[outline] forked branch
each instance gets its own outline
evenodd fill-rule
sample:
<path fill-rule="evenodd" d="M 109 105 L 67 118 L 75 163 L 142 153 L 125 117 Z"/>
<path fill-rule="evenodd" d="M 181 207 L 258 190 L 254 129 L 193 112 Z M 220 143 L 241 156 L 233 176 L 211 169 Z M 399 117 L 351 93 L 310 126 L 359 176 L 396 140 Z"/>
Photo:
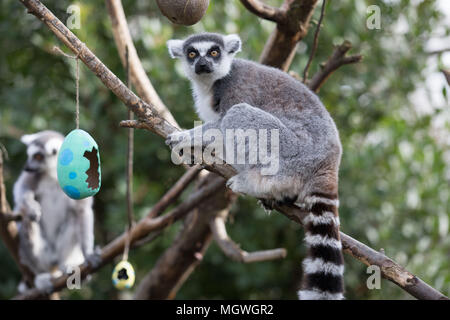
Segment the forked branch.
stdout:
<path fill-rule="evenodd" d="M 285 258 L 287 253 L 284 248 L 277 248 L 277 249 L 249 252 L 242 250 L 239 245 L 232 240 L 229 236 L 226 230 L 225 220 L 223 216 L 219 215 L 214 217 L 210 223 L 210 226 L 213 233 L 214 239 L 225 255 L 231 259 L 238 262 L 249 263 L 267 261 Z"/>
<path fill-rule="evenodd" d="M 318 92 L 320 88 L 331 75 L 335 71 L 340 67 L 344 65 L 349 64 L 356 63 L 362 60 L 362 56 L 358 54 L 357 55 L 347 56 L 347 52 L 352 48 L 350 41 L 344 41 L 341 45 L 337 46 L 334 51 L 330 57 L 326 62 L 321 65 L 321 69 L 313 76 L 311 80 L 307 82 L 309 88 L 315 92 Z"/>
<path fill-rule="evenodd" d="M 285 17 L 285 12 L 278 8 L 270 6 L 258 0 L 241 0 L 241 3 L 251 12 L 261 18 L 275 22 L 282 22 Z"/>

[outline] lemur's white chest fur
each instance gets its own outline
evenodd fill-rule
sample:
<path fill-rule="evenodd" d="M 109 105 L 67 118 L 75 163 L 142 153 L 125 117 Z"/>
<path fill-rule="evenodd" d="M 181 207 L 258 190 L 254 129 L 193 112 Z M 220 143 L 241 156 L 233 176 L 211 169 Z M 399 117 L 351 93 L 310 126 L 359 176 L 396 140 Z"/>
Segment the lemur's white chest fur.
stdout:
<path fill-rule="evenodd" d="M 214 110 L 213 105 L 213 90 L 211 85 L 207 85 L 199 83 L 193 82 L 192 85 L 193 94 L 195 103 L 196 111 L 202 121 L 206 122 L 215 121 L 220 118 L 220 114 Z"/>
<path fill-rule="evenodd" d="M 46 216 L 41 219 L 47 234 L 51 239 L 55 239 L 60 225 L 64 223 L 67 219 L 66 215 L 68 209 L 67 207 L 68 203 L 67 198 L 59 186 L 57 180 L 52 177 L 45 175 L 39 183 L 36 191 L 36 195 L 39 199 L 41 207 L 42 214 Z"/>

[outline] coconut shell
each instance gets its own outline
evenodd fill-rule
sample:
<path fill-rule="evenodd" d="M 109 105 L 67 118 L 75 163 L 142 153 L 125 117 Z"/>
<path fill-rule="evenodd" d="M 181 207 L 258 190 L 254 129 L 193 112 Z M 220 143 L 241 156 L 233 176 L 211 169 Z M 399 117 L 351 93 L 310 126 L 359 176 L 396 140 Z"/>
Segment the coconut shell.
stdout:
<path fill-rule="evenodd" d="M 192 25 L 196 23 L 201 20 L 205 13 L 207 9 L 209 4 L 209 0 L 156 0 L 157 3 L 162 13 L 172 22 L 176 24 L 187 25 Z"/>

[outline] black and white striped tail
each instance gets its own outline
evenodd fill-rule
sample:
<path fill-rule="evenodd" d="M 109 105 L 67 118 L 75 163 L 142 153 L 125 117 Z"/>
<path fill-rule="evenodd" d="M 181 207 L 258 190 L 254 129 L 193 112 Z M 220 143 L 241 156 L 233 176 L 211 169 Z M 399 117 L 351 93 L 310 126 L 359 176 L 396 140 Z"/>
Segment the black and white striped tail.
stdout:
<path fill-rule="evenodd" d="M 338 207 L 339 203 L 337 196 L 320 193 L 314 193 L 305 198 L 305 203 L 310 212 L 303 220 L 306 232 L 305 240 L 308 247 L 308 253 L 303 262 L 303 278 L 301 288 L 298 292 L 299 299 L 304 300 L 338 300 L 343 299 L 344 286 L 343 281 L 344 264 L 342 252 L 342 246 L 339 234 L 339 224 Z"/>

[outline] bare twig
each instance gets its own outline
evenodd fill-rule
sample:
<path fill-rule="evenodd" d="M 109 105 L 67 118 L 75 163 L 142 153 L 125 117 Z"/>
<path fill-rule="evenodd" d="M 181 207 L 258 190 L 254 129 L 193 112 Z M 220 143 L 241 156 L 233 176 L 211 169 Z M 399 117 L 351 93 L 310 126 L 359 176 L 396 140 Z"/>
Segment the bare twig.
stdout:
<path fill-rule="evenodd" d="M 140 247 L 153 241 L 158 237 L 163 234 L 164 230 L 164 229 L 156 231 L 150 233 L 150 234 L 143 238 L 134 242 L 131 247 L 134 248 Z"/>
<path fill-rule="evenodd" d="M 326 62 L 321 65 L 321 69 L 317 72 L 307 84 L 312 91 L 318 92 L 320 88 L 330 75 L 340 67 L 344 65 L 349 64 L 356 63 L 362 60 L 362 56 L 358 55 L 346 56 L 347 52 L 351 49 L 351 43 L 348 41 L 344 41 L 341 45 L 337 46 L 334 51 L 330 57 Z"/>
<path fill-rule="evenodd" d="M 12 222 L 18 222 L 22 220 L 22 216 L 20 215 L 15 214 L 11 213 L 4 213 L 3 216 L 3 221 L 7 223 Z"/>
<path fill-rule="evenodd" d="M 164 137 L 178 129 L 161 117 L 154 105 L 143 101 L 127 88 L 125 84 L 119 79 L 91 52 L 87 46 L 83 43 L 51 12 L 38 0 L 19 0 L 28 8 L 28 12 L 34 15 L 46 24 L 50 29 L 70 50 L 76 54 L 79 58 L 102 82 L 110 90 L 129 108 L 133 111 L 138 118 L 149 123 L 148 128 L 152 128 L 152 132 Z"/>
<path fill-rule="evenodd" d="M 450 85 L 450 70 L 442 69 L 441 70 L 441 71 L 444 75 L 446 79 L 448 84 Z"/>
<path fill-rule="evenodd" d="M 241 2 L 248 10 L 256 15 L 261 18 L 275 22 L 282 22 L 284 18 L 284 11 L 278 8 L 273 7 L 266 4 L 258 0 L 241 0 Z"/>
<path fill-rule="evenodd" d="M 227 257 L 239 262 L 248 263 L 266 261 L 274 260 L 284 258 L 286 257 L 286 250 L 282 248 L 252 252 L 247 252 L 241 249 L 239 245 L 232 240 L 227 233 L 225 224 L 225 220 L 223 215 L 218 215 L 211 220 L 210 225 L 215 241 Z"/>
<path fill-rule="evenodd" d="M 147 284 L 149 285 L 148 289 L 151 293 L 149 297 L 165 297 L 169 295 L 174 296 L 181 285 L 193 271 L 200 261 L 196 259 L 191 260 L 185 257 L 192 251 L 206 250 L 209 245 L 208 236 L 210 232 L 204 223 L 206 217 L 203 215 L 199 217 L 196 210 L 189 213 L 186 219 L 192 222 L 192 228 L 185 229 L 180 232 L 177 238 L 179 242 L 175 241 L 158 260 L 155 267 L 151 271 L 148 276 Z M 119 49 L 125 45 L 129 46 L 133 45 L 128 29 L 127 23 L 123 8 L 120 0 L 108 1 L 109 14 L 112 22 L 116 44 Z M 154 96 L 154 92 L 145 84 L 149 82 L 144 72 L 140 72 L 138 77 L 132 78 L 140 96 L 149 101 L 146 97 L 150 96 Z M 209 206 L 215 208 L 210 210 L 209 214 L 214 214 L 216 211 L 215 206 L 225 198 L 227 206 L 232 198 L 228 197 L 223 192 L 207 199 L 201 208 Z M 139 128 L 145 128 L 140 120 L 120 126 Z M 137 56 L 129 62 L 139 70 L 143 69 Z M 164 286 L 155 287 L 154 284 L 159 282 L 160 278 L 164 279 Z M 170 113 L 163 105 L 165 113 Z M 173 260 L 167 260 L 167 257 L 173 257 Z M 216 181 L 221 177 L 215 176 Z M 175 123 L 175 120 L 168 122 Z M 147 241 L 147 238 L 141 242 Z"/>
<path fill-rule="evenodd" d="M 326 0 L 323 0 L 322 5 L 320 17 L 318 22 L 314 36 L 313 44 L 309 59 L 306 66 L 305 67 L 303 75 L 303 83 L 305 83 L 307 79 L 308 75 L 308 71 L 313 59 L 317 49 L 319 36 L 320 31 L 322 22 L 324 17 L 326 5 Z"/>
<path fill-rule="evenodd" d="M 180 130 L 171 124 L 166 119 L 162 118 L 154 106 L 145 102 L 137 96 L 101 62 L 99 58 L 92 53 L 87 46 L 83 43 L 51 12 L 38 0 L 20 0 L 28 10 L 32 14 L 45 23 L 66 46 L 75 53 L 86 66 L 101 80 L 103 84 L 115 94 L 125 105 L 133 111 L 140 121 L 145 122 L 145 129 L 149 130 L 164 138 L 170 134 Z M 223 176 L 231 176 L 237 173 L 229 164 L 211 164 L 204 167 Z M 195 159 L 200 162 L 202 159 Z"/>
<path fill-rule="evenodd" d="M 167 134 L 173 132 L 177 129 L 159 116 L 155 108 L 144 102 L 131 92 L 126 87 L 104 64 L 40 2 L 36 0 L 20 0 L 28 9 L 34 15 L 45 23 L 55 34 L 60 39 L 73 51 L 79 55 L 81 60 L 95 73 L 110 90 L 114 93 L 139 117 L 149 125 L 149 130 L 165 138 Z M 380 265 L 383 275 L 417 298 L 421 299 L 438 298 L 445 299 L 446 297 L 434 289 L 427 285 L 421 280 L 409 273 L 412 280 L 405 284 L 404 278 L 404 274 L 400 272 L 403 267 L 391 268 L 387 269 L 393 272 L 393 274 L 386 274 L 386 268 Z M 341 239 L 346 252 L 363 262 L 371 260 L 375 262 L 380 262 L 379 260 L 364 256 L 368 252 L 364 250 L 363 244 L 341 232 Z M 301 219 L 306 213 L 296 206 L 293 205 L 274 208 L 296 222 L 301 223 Z M 350 49 L 341 48 L 345 43 L 339 47 L 343 54 L 335 53 L 333 55 L 340 56 L 339 63 L 333 63 L 333 59 L 330 59 L 330 64 L 327 63 L 324 69 L 329 69 L 334 71 L 337 67 L 334 64 L 340 65 L 361 60 L 361 56 L 344 57 L 345 53 Z M 220 173 L 224 178 L 229 178 L 235 174 L 235 170 L 229 167 L 219 165 L 206 167 L 208 170 Z M 304 1 L 301 3 L 312 5 L 312 1 Z M 320 82 L 316 80 L 317 88 L 322 84 L 324 80 Z M 201 194 L 200 190 L 195 193 L 199 198 Z M 198 203 L 196 203 L 189 209 L 192 209 Z M 323 74 L 331 74 L 332 71 Z M 286 1 L 291 2 L 295 2 L 295 0 Z M 375 251 L 376 255 L 381 254 Z M 324 77 L 319 75 L 319 79 Z M 311 81 L 317 77 L 315 75 Z M 355 250 L 349 250 L 350 247 Z"/>

